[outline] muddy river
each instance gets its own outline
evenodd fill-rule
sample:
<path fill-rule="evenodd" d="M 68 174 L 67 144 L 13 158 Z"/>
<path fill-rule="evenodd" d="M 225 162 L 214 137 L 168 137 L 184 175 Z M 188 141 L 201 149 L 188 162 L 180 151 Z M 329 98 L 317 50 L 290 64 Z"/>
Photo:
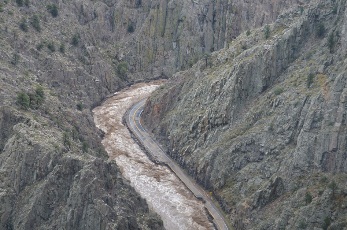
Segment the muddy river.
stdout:
<path fill-rule="evenodd" d="M 124 177 L 129 180 L 131 184 L 142 197 L 145 198 L 150 208 L 160 215 L 164 223 L 165 228 L 174 230 L 195 229 L 214 229 L 208 219 L 202 202 L 196 199 L 193 195 L 177 177 L 165 166 L 157 165 L 149 160 L 147 156 L 136 143 L 132 138 L 128 130 L 122 123 L 122 118 L 127 109 L 134 103 L 147 96 L 161 84 L 160 80 L 155 82 L 136 84 L 129 88 L 122 91 L 118 92 L 112 97 L 108 99 L 100 106 L 93 110 L 95 125 L 106 133 L 102 142 L 110 158 L 115 161 L 120 168 Z"/>

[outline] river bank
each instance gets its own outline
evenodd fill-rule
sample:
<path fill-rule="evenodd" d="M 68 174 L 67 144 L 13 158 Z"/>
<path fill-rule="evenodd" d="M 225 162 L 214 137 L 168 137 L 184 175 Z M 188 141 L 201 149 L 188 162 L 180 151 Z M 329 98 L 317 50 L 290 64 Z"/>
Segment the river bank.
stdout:
<path fill-rule="evenodd" d="M 142 83 L 134 85 L 125 90 L 118 92 L 112 97 L 108 99 L 100 106 L 93 110 L 95 123 L 98 128 L 102 130 L 105 134 L 104 138 L 102 142 L 111 160 L 114 160 L 120 168 L 124 177 L 128 179 L 130 183 L 140 194 L 147 202 L 150 207 L 161 216 L 166 229 L 213 229 L 213 225 L 208 219 L 203 203 L 194 197 L 194 196 L 176 176 L 166 166 L 154 164 L 132 138 L 127 128 L 123 125 L 122 120 L 123 115 L 132 104 L 146 97 L 162 83 L 159 81 L 149 83 Z"/>

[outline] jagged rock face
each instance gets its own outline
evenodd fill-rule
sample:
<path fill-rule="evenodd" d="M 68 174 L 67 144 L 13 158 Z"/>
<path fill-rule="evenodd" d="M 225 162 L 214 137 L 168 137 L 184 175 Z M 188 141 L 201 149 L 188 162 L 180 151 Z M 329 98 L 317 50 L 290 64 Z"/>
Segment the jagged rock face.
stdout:
<path fill-rule="evenodd" d="M 211 1 L 204 0 L 196 1 L 181 0 L 177 1 L 160 0 L 156 1 L 76 1 L 58 1 L 54 3 L 58 8 L 58 16 L 53 18 L 46 6 L 53 4 L 49 1 L 30 1 L 29 7 L 25 6 L 18 7 L 14 2 L 9 3 L 2 6 L 4 12 L 0 15 L 2 28 L 1 33 L 3 49 L 0 56 L 5 61 L 11 61 L 16 53 L 19 57 L 17 67 L 24 73 L 29 73 L 35 76 L 38 82 L 43 83 L 55 89 L 68 104 L 72 104 L 77 100 L 81 100 L 89 106 L 99 102 L 108 94 L 117 90 L 132 82 L 161 77 L 168 77 L 178 70 L 186 68 L 192 65 L 206 53 L 223 48 L 235 37 L 243 31 L 257 27 L 273 21 L 281 11 L 297 2 L 276 0 L 260 2 L 256 1 L 229 1 L 225 0 Z M 36 31 L 32 25 L 34 14 L 39 18 L 40 32 Z M 119 68 L 124 61 L 128 67 L 124 74 Z M 27 32 L 20 26 L 24 19 L 27 28 Z M 53 46 L 56 52 L 50 51 Z"/>
<path fill-rule="evenodd" d="M 100 142 L 101 133 L 94 127 L 89 108 L 98 103 L 107 95 L 132 82 L 163 76 L 169 76 L 176 71 L 190 66 L 205 53 L 226 47 L 240 33 L 276 20 L 278 14 L 297 1 L 182 1 L 145 1 L 141 0 L 123 1 L 106 0 L 102 1 L 46 1 L 31 0 L 28 7 L 25 1 L 6 1 L 0 7 L 0 167 L 0 229 L 53 229 L 62 227 L 68 229 L 162 229 L 162 224 L 121 177 L 116 166 L 105 161 L 105 155 Z M 168 127 L 173 130 L 170 138 L 172 154 L 184 165 L 191 167 L 191 173 L 208 188 L 213 188 L 224 209 L 238 212 L 234 219 L 239 226 L 248 225 L 249 207 L 268 207 L 297 185 L 284 174 L 292 169 L 299 169 L 295 176 L 301 177 L 300 170 L 308 170 L 322 158 L 325 169 L 340 172 L 344 164 L 343 156 L 325 152 L 312 161 L 312 142 L 309 154 L 302 150 L 306 145 L 304 141 L 293 155 L 280 155 L 281 151 L 290 152 L 282 140 L 299 140 L 298 136 L 313 141 L 320 124 L 323 112 L 311 113 L 312 125 L 317 130 L 305 133 L 289 127 L 285 130 L 280 127 L 284 124 L 297 124 L 292 114 L 301 117 L 301 110 L 310 112 L 311 104 L 322 110 L 328 105 L 325 92 L 336 92 L 325 86 L 325 80 L 334 78 L 320 74 L 307 95 L 297 97 L 298 104 L 285 104 L 294 95 L 286 92 L 276 96 L 270 93 L 275 81 L 282 82 L 286 77 L 286 70 L 313 45 L 308 42 L 301 46 L 295 44 L 312 36 L 314 16 L 302 22 L 303 28 L 298 25 L 296 31 L 289 29 L 290 20 L 276 27 L 278 33 L 288 29 L 288 35 L 270 47 L 261 46 L 242 52 L 262 41 L 261 35 L 233 41 L 229 50 L 223 50 L 219 56 L 213 55 L 213 65 L 221 69 L 212 70 L 206 67 L 210 64 L 208 58 L 187 72 L 203 80 L 200 85 L 187 77 L 188 83 L 174 84 L 159 104 L 153 101 L 153 122 L 165 117 L 163 111 L 170 111 L 191 90 L 194 94 L 183 100 L 204 100 L 184 106 L 175 122 L 160 122 L 159 133 L 168 134 Z M 15 103 L 18 91 L 33 92 L 37 85 L 42 85 L 45 92 L 45 101 L 39 109 L 23 110 Z M 253 118 L 253 111 L 243 118 L 241 112 L 249 109 L 252 103 L 256 104 L 254 111 L 271 111 L 274 117 L 279 117 L 272 126 L 265 122 L 274 131 L 265 133 L 258 125 L 258 132 L 244 133 L 259 120 L 266 120 L 268 115 L 261 113 Z M 338 153 L 345 140 L 339 136 L 344 130 L 342 124 L 331 137 L 320 131 L 322 143 Z M 279 160 L 274 158 L 286 156 L 289 170 L 280 167 L 278 176 L 274 172 Z M 235 75 L 230 71 L 222 74 L 225 65 L 232 65 L 231 60 L 244 63 L 235 69 Z M 234 199 L 238 198 L 237 194 L 252 198 L 250 204 L 238 202 L 238 209 L 233 205 Z M 192 127 L 188 133 L 174 128 L 181 120 L 183 127 Z M 195 109 L 198 105 L 200 116 L 188 116 L 190 107 Z M 331 63 L 322 58 L 319 65 L 325 70 Z M 262 104 L 255 103 L 255 98 L 270 95 Z M 329 2 L 323 16 L 328 18 L 332 8 Z M 318 199 L 329 205 L 329 190 L 323 193 L 326 200 Z M 322 95 L 314 91 L 321 86 L 325 89 Z M 243 178 L 250 178 L 258 173 L 246 186 Z M 58 15 L 54 17 L 53 4 L 57 5 Z M 245 135 L 241 137 L 230 131 L 229 128 Z M 242 75 L 246 76 L 245 81 L 235 81 Z M 262 59 L 252 56 L 253 52 L 266 58 Z M 314 206 L 308 206 L 308 212 L 314 213 Z M 181 157 L 177 152 L 185 152 L 186 158 Z M 201 153 L 207 153 L 205 159 L 201 160 Z M 270 63 L 280 57 L 275 66 Z M 258 193 L 251 192 L 261 185 Z M 177 94 L 177 102 L 170 103 Z M 335 117 L 334 106 L 330 117 Z M 343 9 L 342 5 L 338 10 L 340 16 Z M 40 28 L 35 21 L 35 14 L 39 22 Z M 340 108 L 335 114 L 341 117 Z M 270 164 L 253 164 L 258 161 Z M 343 108 L 343 98 L 338 106 Z M 236 195 L 230 199 L 231 190 Z M 223 138 L 228 141 L 221 145 Z M 301 161 L 304 155 L 308 160 Z M 220 165 L 224 170 L 217 170 Z M 211 106 L 208 114 L 206 108 Z M 282 113 L 287 116 L 275 115 Z"/>
<path fill-rule="evenodd" d="M 26 1 L 9 1 L 0 3 L 0 169 L 0 229 L 159 229 L 163 229 L 163 225 L 158 216 L 148 209 L 146 202 L 142 199 L 121 175 L 116 165 L 107 161 L 106 155 L 101 143 L 102 132 L 96 128 L 89 108 L 108 94 L 126 85 L 126 79 L 120 79 L 114 69 L 119 62 L 115 57 L 115 36 L 125 37 L 125 33 L 112 33 L 109 19 L 114 2 L 70 1 L 29 1 L 29 6 L 24 5 Z M 44 99 L 40 106 L 23 109 L 16 101 L 20 91 L 30 96 L 30 104 L 35 100 L 35 89 L 41 85 L 44 92 Z M 54 18 L 46 7 L 55 3 L 58 9 L 58 16 Z M 34 28 L 34 14 L 39 19 L 40 32 Z M 18 6 L 17 2 L 22 2 L 24 6 Z M 73 44 L 75 34 L 77 42 Z"/>
<path fill-rule="evenodd" d="M 268 27 L 269 32 L 266 36 L 267 27 L 242 34 L 226 48 L 199 62 L 190 69 L 176 74 L 167 85 L 158 90 L 148 101 L 143 114 L 146 125 L 179 163 L 206 188 L 211 190 L 232 221 L 236 229 L 261 229 L 330 228 L 343 229 L 346 225 L 346 194 L 347 188 L 345 183 L 347 167 L 346 154 L 346 72 L 344 38 L 346 22 L 345 9 L 345 1 L 313 1 L 298 7 L 294 7 L 278 17 L 275 23 Z"/>
<path fill-rule="evenodd" d="M 242 1 L 232 1 L 224 0 L 210 1 L 206 0 L 190 1 L 185 0 L 173 1 L 162 0 L 160 1 L 152 1 L 149 6 L 144 5 L 143 7 L 151 7 L 146 18 L 136 17 L 136 27 L 141 28 L 140 30 L 135 32 L 136 36 L 127 42 L 126 47 L 128 53 L 126 56 L 129 60 L 131 64 L 139 74 L 159 76 L 169 76 L 178 70 L 187 68 L 203 57 L 204 54 L 223 48 L 234 38 L 243 31 L 250 29 L 255 28 L 275 20 L 280 12 L 291 6 L 295 5 L 296 1 Z"/>
<path fill-rule="evenodd" d="M 114 163 L 107 162 L 102 158 L 94 156 L 98 155 L 96 148 L 91 145 L 87 153 L 83 152 L 78 140 L 69 140 L 68 146 L 64 141 L 64 135 L 61 128 L 50 124 L 49 119 L 36 115 L 35 117 L 4 107 L 0 114 L 0 123 L 2 134 L 3 148 L 0 155 L 0 229 L 127 229 L 164 229 L 160 218 L 149 211 L 146 203 L 122 177 L 118 168 Z"/>
<path fill-rule="evenodd" d="M 106 161 L 105 153 L 100 142 L 101 133 L 94 126 L 92 118 L 88 110 L 79 111 L 65 107 L 53 90 L 44 89 L 45 98 L 43 104 L 37 109 L 22 110 L 15 104 L 16 92 L 19 88 L 29 88 L 31 92 L 37 83 L 14 72 L 10 75 L 1 75 L 3 89 L 0 98 L 0 129 L 1 133 L 0 152 L 0 229 L 89 229 L 164 229 L 160 218 L 149 210 L 146 203 L 135 191 L 121 175 L 120 171 L 115 164 Z"/>

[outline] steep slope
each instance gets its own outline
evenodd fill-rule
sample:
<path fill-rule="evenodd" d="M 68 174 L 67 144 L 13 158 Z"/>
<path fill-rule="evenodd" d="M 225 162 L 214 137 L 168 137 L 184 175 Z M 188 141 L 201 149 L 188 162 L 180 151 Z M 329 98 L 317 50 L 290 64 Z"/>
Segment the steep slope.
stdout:
<path fill-rule="evenodd" d="M 190 66 L 205 54 L 222 48 L 243 31 L 257 27 L 274 20 L 281 11 L 298 2 L 277 0 L 267 1 L 189 1 L 185 0 L 173 1 L 162 0 L 154 1 L 75 0 L 71 1 L 5 0 L 0 3 L 0 178 L 0 229 L 43 229 L 63 227 L 71 229 L 137 228 L 163 228 L 157 216 L 148 211 L 146 206 L 119 174 L 118 167 L 104 160 L 106 156 L 100 142 L 101 133 L 94 126 L 90 110 L 108 95 L 134 82 L 160 77 L 168 77 L 176 71 Z"/>
<path fill-rule="evenodd" d="M 10 69 L 15 68 L 23 75 L 34 75 L 37 81 L 44 84 L 58 92 L 62 100 L 73 106 L 78 99 L 89 106 L 99 102 L 108 94 L 117 90 L 132 82 L 161 77 L 169 77 L 176 71 L 189 67 L 203 56 L 214 50 L 218 50 L 222 48 L 242 31 L 263 25 L 274 20 L 283 9 L 296 4 L 296 0 L 286 1 L 276 0 L 260 2 L 256 1 L 235 1 L 231 3 L 227 0 L 209 1 L 189 1 L 185 0 L 173 1 L 162 0 L 158 1 L 112 1 L 108 0 L 98 1 L 35 1 L 19 0 L 15 2 L 4 1 L 1 5 L 0 19 L 1 33 L 1 61 L 12 63 Z"/>
<path fill-rule="evenodd" d="M 0 126 L 1 133 L 0 176 L 0 229 L 56 229 L 60 228 L 69 229 L 145 229 L 162 228 L 162 223 L 157 216 L 149 211 L 146 203 L 135 191 L 121 175 L 119 170 L 115 164 L 106 161 L 103 148 L 98 142 L 98 133 L 93 134 L 93 126 L 89 129 L 84 125 L 90 119 L 89 115 L 82 112 L 76 114 L 67 108 L 62 109 L 63 105 L 58 101 L 56 96 L 51 95 L 52 91 L 45 90 L 45 100 L 38 110 L 19 110 L 4 104 L 9 102 L 1 95 Z M 27 80 L 20 83 L 21 78 L 13 75 L 11 79 L 18 80 L 18 86 L 31 86 L 31 82 Z M 9 96 L 13 95 L 15 86 L 6 84 L 4 93 Z M 87 135 L 82 132 L 92 132 Z"/>
<path fill-rule="evenodd" d="M 297 4 L 297 0 L 282 1 L 284 0 L 258 1 L 252 0 L 247 2 L 239 0 L 234 1 L 224 0 L 208 1 L 210 0 L 181 0 L 175 1 L 160 0 L 149 3 L 142 1 L 142 7 L 149 7 L 147 18 L 132 17 L 131 21 L 134 22 L 135 27 L 140 29 L 135 30 L 134 36 L 125 43 L 124 48 L 125 57 L 137 73 L 134 75 L 144 74 L 148 76 L 158 76 L 165 77 L 170 76 L 178 70 L 185 69 L 193 64 L 202 57 L 213 51 L 223 48 L 233 39 L 243 31 L 261 26 L 275 20 L 280 12 L 289 7 Z"/>
<path fill-rule="evenodd" d="M 113 162 L 108 162 L 101 141 L 102 133 L 95 127 L 89 108 L 111 92 L 127 84 L 126 80 L 121 80 L 114 69 L 114 65 L 106 53 L 109 46 L 114 45 L 112 40 L 106 36 L 110 33 L 103 20 L 107 15 L 107 6 L 103 2 L 95 3 L 95 14 L 99 18 L 89 25 L 80 18 L 80 5 L 86 2 L 16 1 L 0 2 L 0 172 L 0 229 L 158 229 L 163 229 L 163 225 L 158 216 L 148 209 L 146 202 L 141 198 L 122 176 L 117 166 Z M 92 42 L 100 44 L 100 47 L 91 46 Z M 84 26 L 90 29 L 84 31 Z"/>
<path fill-rule="evenodd" d="M 236 229 L 276 229 L 319 228 L 344 229 L 347 224 L 346 216 L 347 188 L 345 183 L 347 167 L 346 154 L 346 89 L 345 38 L 346 28 L 345 1 L 306 1 L 305 4 L 292 8 L 278 17 L 275 23 L 262 28 L 243 33 L 226 48 L 200 61 L 190 69 L 176 74 L 167 85 L 162 87 L 148 100 L 143 116 L 147 127 L 166 148 L 170 155 L 204 186 L 212 192 L 232 221 Z"/>

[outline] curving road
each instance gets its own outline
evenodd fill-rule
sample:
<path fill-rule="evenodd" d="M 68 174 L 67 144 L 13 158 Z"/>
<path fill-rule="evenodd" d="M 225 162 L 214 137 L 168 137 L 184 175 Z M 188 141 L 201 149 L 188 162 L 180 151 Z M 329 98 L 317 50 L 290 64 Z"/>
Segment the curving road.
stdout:
<path fill-rule="evenodd" d="M 151 138 L 144 128 L 141 123 L 141 115 L 146 99 L 144 99 L 133 105 L 126 115 L 125 118 L 127 125 L 131 132 L 135 135 L 139 142 L 143 145 L 146 150 L 151 156 L 153 161 L 157 163 L 161 163 L 165 164 L 171 168 L 171 169 L 197 198 L 204 201 L 204 205 L 209 212 L 213 218 L 213 221 L 216 227 L 220 230 L 228 230 L 228 228 L 222 214 L 214 204 L 211 199 L 199 185 L 192 179 L 170 158 L 169 158 L 156 142 Z"/>

